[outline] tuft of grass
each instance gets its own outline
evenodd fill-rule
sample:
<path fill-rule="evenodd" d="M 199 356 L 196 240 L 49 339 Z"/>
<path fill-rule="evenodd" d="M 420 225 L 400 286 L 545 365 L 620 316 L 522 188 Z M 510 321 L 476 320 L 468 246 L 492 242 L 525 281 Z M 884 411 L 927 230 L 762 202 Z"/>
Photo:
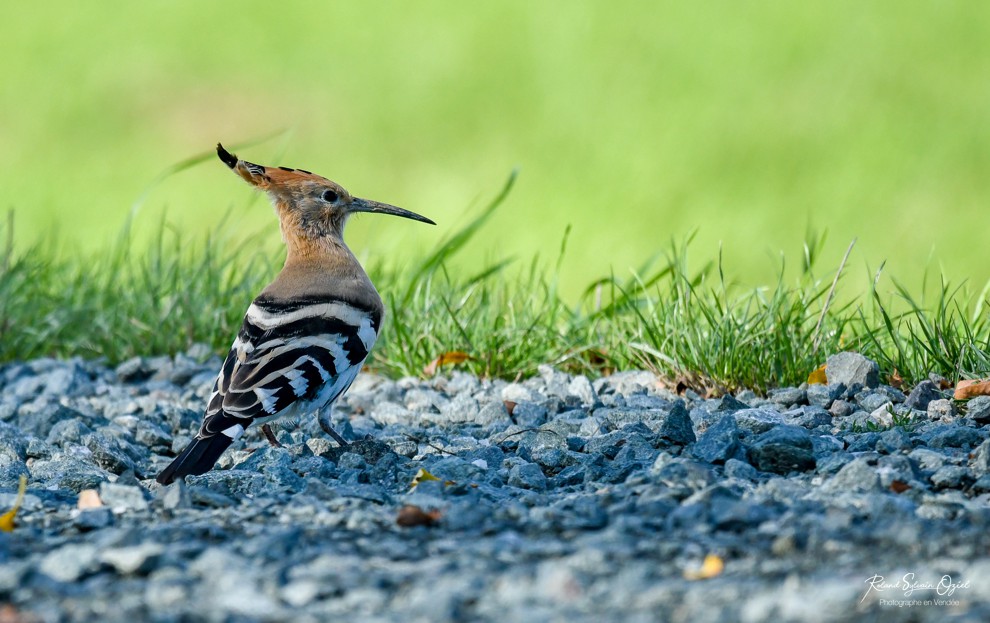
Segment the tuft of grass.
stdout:
<path fill-rule="evenodd" d="M 727 280 L 721 254 L 695 268 L 688 262 L 691 239 L 671 245 L 624 279 L 614 274 L 591 280 L 578 301 L 569 301 L 559 293 L 557 276 L 567 254 L 566 231 L 554 262 L 536 256 L 524 264 L 500 258 L 473 275 L 458 270 L 459 257 L 510 193 L 516 174 L 475 218 L 428 255 L 403 264 L 380 262 L 371 271 L 388 307 L 388 318 L 369 365 L 388 375 L 423 375 L 427 364 L 445 352 L 464 351 L 471 357 L 459 367 L 483 376 L 513 379 L 536 374 L 541 363 L 592 377 L 620 369 L 645 368 L 703 391 L 729 391 L 743 387 L 759 390 L 800 383 L 832 353 L 854 349 L 879 362 L 885 375 L 896 371 L 910 384 L 934 372 L 951 379 L 985 375 L 990 367 L 990 323 L 986 318 L 986 289 L 975 296 L 943 279 L 932 304 L 917 298 L 895 280 L 891 294 L 880 292 L 881 269 L 873 277 L 869 298 L 836 304 L 835 288 L 845 278 L 844 263 L 819 275 L 817 264 L 825 236 L 807 235 L 798 280 L 787 283 L 784 259 L 774 285 L 747 289 Z M 113 363 L 138 355 L 175 354 L 202 343 L 223 355 L 237 331 L 246 305 L 275 274 L 282 251 L 272 238 L 258 234 L 236 244 L 225 225 L 192 242 L 163 221 L 158 223 L 152 244 L 135 251 L 131 222 L 116 241 L 100 252 L 69 255 L 48 239 L 21 251 L 14 246 L 12 217 L 0 229 L 0 363 L 43 356 L 103 358 Z"/>
<path fill-rule="evenodd" d="M 391 374 L 420 375 L 426 364 L 443 352 L 462 351 L 472 355 L 464 367 L 481 376 L 511 378 L 534 373 L 538 364 L 545 363 L 569 370 L 595 373 L 594 367 L 580 356 L 589 343 L 583 336 L 586 320 L 578 311 L 567 306 L 558 292 L 557 282 L 534 258 L 527 269 L 510 276 L 507 271 L 514 261 L 505 259 L 494 262 L 476 274 L 462 277 L 452 270 L 455 255 L 464 248 L 511 191 L 517 174 L 514 170 L 500 192 L 479 215 L 407 271 L 394 271 L 380 266 L 378 282 L 399 284 L 386 291 L 385 298 L 391 317 L 373 361 Z M 558 267 L 566 248 L 566 237 L 558 257 Z"/>
<path fill-rule="evenodd" d="M 875 326 L 875 330 L 862 330 L 862 335 L 870 342 L 863 347 L 875 353 L 878 361 L 885 370 L 931 370 L 953 379 L 962 376 L 986 376 L 990 368 L 990 332 L 986 312 L 986 287 L 974 300 L 968 296 L 964 287 L 951 285 L 942 278 L 940 282 L 937 296 L 932 304 L 928 305 L 918 301 L 903 285 L 895 281 L 895 299 L 900 302 L 903 310 L 899 312 L 889 311 L 890 304 L 885 304 L 877 290 L 875 280 L 871 290 L 872 318 L 879 319 L 880 323 L 867 318 L 862 309 L 859 320 L 862 327 Z"/>
<path fill-rule="evenodd" d="M 874 432 L 882 432 L 896 428 L 909 432 L 915 429 L 918 425 L 918 421 L 914 420 L 911 415 L 905 414 L 899 414 L 889 409 L 888 410 L 891 416 L 891 424 L 885 425 L 869 420 L 862 424 L 854 421 L 849 428 L 850 431 L 855 433 Z"/>
<path fill-rule="evenodd" d="M 53 241 L 38 243 L 20 254 L 8 245 L 0 256 L 0 361 L 22 360 L 41 356 L 103 358 L 115 363 L 136 355 L 174 354 L 202 342 L 220 350 L 222 342 L 232 340 L 240 324 L 246 302 L 258 292 L 274 270 L 267 256 L 253 249 L 251 240 L 233 245 L 222 227 L 191 244 L 178 232 L 160 222 L 153 243 L 139 252 L 132 248 L 129 227 L 105 251 L 83 255 L 64 254 Z"/>

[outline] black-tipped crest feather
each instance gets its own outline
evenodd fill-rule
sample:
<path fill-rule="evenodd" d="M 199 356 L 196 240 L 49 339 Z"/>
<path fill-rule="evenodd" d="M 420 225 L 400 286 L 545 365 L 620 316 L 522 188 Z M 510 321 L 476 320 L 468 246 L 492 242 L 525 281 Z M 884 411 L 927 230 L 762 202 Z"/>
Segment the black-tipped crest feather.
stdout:
<path fill-rule="evenodd" d="M 238 159 L 236 156 L 230 153 L 218 142 L 217 147 L 217 152 L 218 156 L 229 168 L 234 169 L 237 163 Z"/>

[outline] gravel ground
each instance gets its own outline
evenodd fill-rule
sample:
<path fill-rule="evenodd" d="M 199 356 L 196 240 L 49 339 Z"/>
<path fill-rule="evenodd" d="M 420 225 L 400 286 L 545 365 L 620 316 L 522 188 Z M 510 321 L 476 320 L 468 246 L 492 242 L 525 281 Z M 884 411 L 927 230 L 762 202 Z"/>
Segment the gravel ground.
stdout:
<path fill-rule="evenodd" d="M 848 352 L 829 359 L 828 384 L 776 390 L 764 399 L 749 391 L 716 399 L 671 394 L 648 372 L 631 371 L 592 381 L 541 367 L 539 376 L 520 383 L 482 380 L 456 372 L 427 381 L 362 375 L 335 412 L 340 432 L 357 441 L 345 452 L 326 438 L 313 418 L 285 424 L 278 432 L 284 448 L 269 447 L 258 430 L 249 430 L 210 473 L 164 488 L 152 480 L 196 430 L 219 361 L 190 355 L 134 360 L 112 369 L 95 362 L 42 360 L 0 367 L 0 513 L 12 507 L 20 475 L 29 477 L 28 491 L 14 531 L 0 533 L 0 620 L 5 621 L 613 621 L 897 621 L 990 620 L 990 397 L 954 404 L 926 380 L 908 395 L 880 383 L 875 363 Z M 420 469 L 437 477 L 412 484 Z"/>

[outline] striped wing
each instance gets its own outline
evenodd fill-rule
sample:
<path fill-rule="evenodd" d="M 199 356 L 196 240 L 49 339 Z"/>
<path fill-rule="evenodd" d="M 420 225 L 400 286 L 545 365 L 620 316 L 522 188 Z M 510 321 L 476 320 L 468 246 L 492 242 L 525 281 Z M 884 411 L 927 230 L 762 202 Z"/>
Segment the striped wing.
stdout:
<path fill-rule="evenodd" d="M 310 403 L 314 409 L 331 403 L 350 385 L 375 342 L 381 318 L 377 311 L 362 309 L 351 304 L 334 300 L 268 300 L 258 297 L 250 307 L 215 384 L 200 432 L 201 437 L 224 433 L 236 439 L 254 419 L 271 419 L 298 402 Z"/>

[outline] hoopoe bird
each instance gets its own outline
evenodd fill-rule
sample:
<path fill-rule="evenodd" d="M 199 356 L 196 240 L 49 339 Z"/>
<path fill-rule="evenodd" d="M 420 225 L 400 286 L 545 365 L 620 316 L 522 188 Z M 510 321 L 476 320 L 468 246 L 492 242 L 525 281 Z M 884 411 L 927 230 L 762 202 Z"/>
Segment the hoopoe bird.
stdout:
<path fill-rule="evenodd" d="M 331 426 L 332 405 L 351 385 L 378 337 L 385 306 L 371 281 L 342 238 L 348 215 L 360 212 L 391 214 L 435 225 L 432 220 L 399 207 L 354 197 L 335 182 L 301 169 L 267 167 L 241 160 L 217 144 L 218 158 L 248 183 L 268 193 L 278 216 L 288 256 L 280 273 L 249 305 L 239 332 L 219 372 L 197 436 L 156 478 L 164 486 L 185 475 L 198 475 L 210 471 L 223 452 L 254 423 L 259 423 L 270 444 L 279 445 L 268 423 L 276 419 L 315 412 L 321 428 L 343 446 L 348 444 Z"/>

